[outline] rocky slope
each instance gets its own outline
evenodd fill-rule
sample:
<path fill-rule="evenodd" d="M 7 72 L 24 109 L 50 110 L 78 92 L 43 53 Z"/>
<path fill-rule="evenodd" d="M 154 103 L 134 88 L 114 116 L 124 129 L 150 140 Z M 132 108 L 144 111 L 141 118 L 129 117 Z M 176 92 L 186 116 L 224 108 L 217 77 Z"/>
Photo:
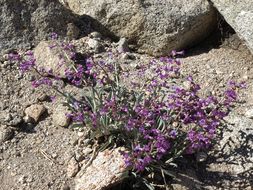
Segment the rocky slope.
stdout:
<path fill-rule="evenodd" d="M 139 54 L 136 50 L 154 55 L 167 54 L 171 48 L 184 48 L 192 45 L 208 35 L 209 31 L 215 28 L 215 9 L 206 1 L 195 1 L 184 4 L 180 1 L 160 1 L 156 3 L 149 1 L 97 1 L 97 3 L 87 1 L 63 0 L 60 5 L 59 1 L 0 0 L 0 35 L 0 48 L 2 52 L 11 52 L 16 48 L 29 49 L 35 47 L 42 39 L 46 39 L 50 32 L 58 32 L 61 38 L 76 39 L 72 41 L 80 54 L 91 55 L 108 61 L 108 51 L 122 52 L 113 60 L 134 72 L 141 68 L 140 66 L 149 62 L 153 57 L 146 54 Z M 98 159 L 91 163 L 94 158 L 94 146 L 88 137 L 85 129 L 76 129 L 68 128 L 69 122 L 65 115 L 67 108 L 61 105 L 62 98 L 55 98 L 56 93 L 51 89 L 43 86 L 37 89 L 32 88 L 31 83 L 36 74 L 22 74 L 17 64 L 8 60 L 8 55 L 3 53 L 0 57 L 0 180 L 0 190 L 43 189 L 62 190 L 105 187 L 117 181 L 122 168 L 120 159 L 109 152 L 99 154 Z M 219 137 L 219 141 L 209 153 L 178 161 L 179 167 L 173 171 L 177 177 L 170 181 L 172 190 L 185 189 L 252 189 L 253 180 L 252 130 L 253 120 L 253 67 L 253 57 L 244 43 L 234 34 L 221 39 L 214 35 L 206 39 L 191 49 L 187 48 L 185 56 L 181 57 L 182 63 L 182 72 L 185 76 L 190 75 L 202 86 L 201 94 L 205 95 L 210 94 L 221 95 L 228 80 L 246 81 L 248 87 L 240 95 L 240 101 L 226 120 L 227 125 Z M 42 42 L 36 48 L 36 55 L 41 64 L 47 65 L 57 62 L 59 58 L 57 52 L 47 52 L 48 45 Z M 66 91 L 81 96 L 82 90 L 60 81 L 59 85 Z M 128 189 L 128 185 L 124 183 L 110 189 Z M 108 168 L 112 169 L 104 172 L 104 169 L 98 172 L 92 168 Z M 101 34 L 109 34 L 117 38 L 110 39 Z M 101 32 L 92 32 L 95 28 Z M 126 37 L 119 40 L 117 37 Z M 79 14 L 72 13 L 70 9 Z M 219 33 L 222 28 L 215 31 Z M 97 179 L 91 177 L 96 175 Z"/>

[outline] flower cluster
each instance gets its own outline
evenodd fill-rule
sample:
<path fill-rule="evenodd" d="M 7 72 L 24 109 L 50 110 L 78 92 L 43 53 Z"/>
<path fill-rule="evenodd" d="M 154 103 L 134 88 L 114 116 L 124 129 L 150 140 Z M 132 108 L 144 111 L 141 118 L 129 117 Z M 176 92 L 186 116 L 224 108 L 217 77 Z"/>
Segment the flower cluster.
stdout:
<path fill-rule="evenodd" d="M 221 121 L 228 113 L 233 103 L 237 98 L 237 89 L 246 87 L 244 83 L 229 82 L 229 87 L 225 92 L 224 97 L 220 98 L 212 96 L 204 97 L 200 97 L 199 92 L 200 86 L 194 82 L 193 78 L 189 75 L 185 80 L 190 84 L 187 88 L 182 85 L 182 77 L 180 73 L 180 69 L 181 61 L 175 57 L 184 53 L 174 51 L 169 56 L 158 59 L 151 60 L 149 64 L 141 66 L 137 72 L 140 81 L 129 82 L 130 87 L 120 81 L 127 81 L 131 75 L 123 70 L 117 62 L 107 62 L 102 60 L 94 61 L 92 57 L 84 59 L 81 64 L 76 61 L 76 55 L 74 50 L 74 46 L 68 43 L 60 43 L 56 40 L 57 36 L 54 34 L 51 49 L 61 47 L 63 52 L 59 66 L 66 64 L 65 76 L 70 83 L 76 86 L 81 87 L 85 86 L 85 94 L 83 100 L 78 100 L 74 97 L 67 96 L 67 100 L 72 112 L 66 114 L 73 122 L 81 124 L 87 127 L 95 133 L 100 133 L 100 136 L 114 136 L 118 138 L 114 142 L 123 145 L 128 149 L 123 154 L 127 166 L 138 172 L 141 172 L 151 165 L 158 163 L 165 163 L 176 155 L 186 153 L 191 154 L 197 151 L 209 148 L 215 138 L 217 127 L 221 125 Z M 60 80 L 60 77 L 55 75 L 54 71 L 38 68 L 32 52 L 27 52 L 25 55 L 11 54 L 9 58 L 20 63 L 20 69 L 23 73 L 32 69 L 39 74 L 39 79 L 32 82 L 33 86 L 47 85 L 53 87 L 53 80 Z M 59 88 L 56 88 L 60 93 L 64 95 Z M 114 56 L 111 52 L 110 56 Z"/>

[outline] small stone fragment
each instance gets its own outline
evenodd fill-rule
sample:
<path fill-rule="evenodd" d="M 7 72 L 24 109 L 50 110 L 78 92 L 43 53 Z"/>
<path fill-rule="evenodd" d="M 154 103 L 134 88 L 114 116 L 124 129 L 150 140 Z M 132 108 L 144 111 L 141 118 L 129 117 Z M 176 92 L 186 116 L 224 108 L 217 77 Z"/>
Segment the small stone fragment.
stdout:
<path fill-rule="evenodd" d="M 102 35 L 100 33 L 95 31 L 95 32 L 90 33 L 89 36 L 91 38 L 97 39 L 101 39 L 102 37 Z"/>
<path fill-rule="evenodd" d="M 67 171 L 67 176 L 70 177 L 74 177 L 79 171 L 79 167 L 78 162 L 74 159 L 76 158 L 72 157 L 69 162 L 68 164 Z"/>
<path fill-rule="evenodd" d="M 75 159 L 79 162 L 83 161 L 85 158 L 84 154 L 79 150 L 75 151 Z"/>
<path fill-rule="evenodd" d="M 118 43 L 118 45 L 117 50 L 122 53 L 123 52 L 129 52 L 129 49 L 128 44 L 126 38 L 121 38 Z"/>
<path fill-rule="evenodd" d="M 44 93 L 42 94 L 37 98 L 38 100 L 38 101 L 42 102 L 47 100 L 49 97 L 47 94 Z"/>
<path fill-rule="evenodd" d="M 70 118 L 66 116 L 66 115 L 68 108 L 63 106 L 59 106 L 59 107 L 55 109 L 53 114 L 52 116 L 54 125 L 57 126 L 63 127 L 67 127 L 69 125 L 70 119 Z"/>
<path fill-rule="evenodd" d="M 14 131 L 10 128 L 6 126 L 0 126 L 0 144 L 11 139 L 13 137 L 14 133 Z"/>
<path fill-rule="evenodd" d="M 253 119 L 253 108 L 250 108 L 252 109 L 248 109 L 245 113 L 245 116 L 251 119 Z"/>
<path fill-rule="evenodd" d="M 46 110 L 46 109 L 43 105 L 37 104 L 33 104 L 35 105 L 31 105 L 31 106 L 26 108 L 25 111 L 26 116 L 27 116 L 33 119 L 34 122 L 38 122 L 38 121 L 40 117 Z"/>
<path fill-rule="evenodd" d="M 67 26 L 67 36 L 70 40 L 78 38 L 79 34 L 80 34 L 80 30 L 76 25 L 72 23 L 68 23 Z"/>
<path fill-rule="evenodd" d="M 20 116 L 16 114 L 17 115 L 12 115 L 12 117 L 11 121 L 9 121 L 8 125 L 15 126 L 17 126 L 22 123 L 23 120 Z"/>
<path fill-rule="evenodd" d="M 94 39 L 92 39 L 90 38 L 87 42 L 88 45 L 90 49 L 91 49 L 96 53 L 100 53 L 104 51 L 104 47 L 102 45 L 98 40 Z"/>
<path fill-rule="evenodd" d="M 70 187 L 68 185 L 64 185 L 62 188 L 62 190 L 70 190 Z"/>
<path fill-rule="evenodd" d="M 86 156 L 92 152 L 92 149 L 87 147 L 87 149 L 86 147 L 83 151 L 83 155 Z"/>
<path fill-rule="evenodd" d="M 183 85 L 186 90 L 190 90 L 191 88 L 191 82 L 189 81 L 185 81 L 184 80 Z"/>

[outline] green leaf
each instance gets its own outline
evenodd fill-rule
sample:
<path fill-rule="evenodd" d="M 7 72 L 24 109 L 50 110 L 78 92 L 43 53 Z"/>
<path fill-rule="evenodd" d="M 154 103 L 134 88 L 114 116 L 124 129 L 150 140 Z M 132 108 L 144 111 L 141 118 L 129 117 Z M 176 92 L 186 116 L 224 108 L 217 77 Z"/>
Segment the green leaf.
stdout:
<path fill-rule="evenodd" d="M 75 123 L 70 126 L 72 128 L 80 128 L 84 127 L 84 124 L 79 123 Z"/>
<path fill-rule="evenodd" d="M 171 172 L 167 170 L 163 169 L 160 170 L 164 171 L 162 172 L 168 176 L 175 178 L 176 176 Z"/>

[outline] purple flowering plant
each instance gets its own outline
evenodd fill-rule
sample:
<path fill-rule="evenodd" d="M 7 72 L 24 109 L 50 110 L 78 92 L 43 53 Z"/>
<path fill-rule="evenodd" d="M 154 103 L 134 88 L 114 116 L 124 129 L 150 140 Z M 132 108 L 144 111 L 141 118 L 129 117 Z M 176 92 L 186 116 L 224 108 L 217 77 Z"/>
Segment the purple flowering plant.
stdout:
<path fill-rule="evenodd" d="M 40 78 L 31 82 L 33 86 L 47 85 L 55 89 L 58 93 L 66 98 L 67 104 L 70 108 L 72 112 L 65 114 L 71 119 L 75 126 L 81 126 L 86 128 L 90 131 L 94 141 L 102 137 L 104 140 L 101 145 L 102 149 L 115 146 L 124 146 L 127 150 L 122 153 L 127 167 L 137 175 L 144 173 L 150 173 L 158 170 L 163 174 L 168 174 L 166 168 L 178 157 L 184 154 L 192 154 L 199 151 L 206 150 L 211 147 L 215 139 L 218 129 L 222 125 L 224 116 L 227 116 L 233 104 L 237 99 L 237 91 L 241 88 L 245 88 L 245 83 L 238 83 L 231 81 L 222 98 L 211 96 L 205 97 L 201 97 L 199 92 L 201 88 L 196 84 L 191 76 L 184 78 L 180 72 L 181 61 L 175 57 L 179 54 L 184 53 L 173 51 L 171 55 L 151 60 L 149 64 L 142 66 L 137 73 L 140 78 L 140 82 L 137 81 L 131 82 L 127 85 L 124 81 L 129 81 L 131 73 L 126 72 L 117 62 L 108 62 L 101 60 L 96 60 L 92 57 L 86 58 L 80 65 L 76 60 L 76 55 L 74 46 L 66 42 L 61 43 L 57 41 L 57 37 L 54 33 L 52 37 L 52 46 L 49 48 L 62 47 L 62 65 L 67 63 L 68 67 L 65 71 L 67 82 L 84 89 L 85 93 L 84 98 L 80 100 L 73 96 L 64 92 L 56 85 L 54 81 L 63 80 L 52 69 L 48 70 L 37 65 L 34 57 L 33 52 L 29 51 L 23 54 L 10 54 L 10 59 L 19 62 L 21 72 L 36 72 Z M 186 87 L 182 85 L 185 80 L 189 85 Z"/>

